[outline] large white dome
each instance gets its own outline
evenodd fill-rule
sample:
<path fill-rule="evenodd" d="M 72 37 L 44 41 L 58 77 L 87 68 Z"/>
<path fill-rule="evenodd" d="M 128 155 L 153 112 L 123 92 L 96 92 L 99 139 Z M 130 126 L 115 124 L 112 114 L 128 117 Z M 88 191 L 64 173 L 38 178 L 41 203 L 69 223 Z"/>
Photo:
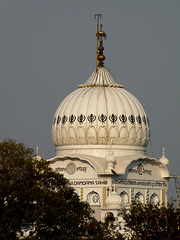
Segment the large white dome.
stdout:
<path fill-rule="evenodd" d="M 52 140 L 56 147 L 60 146 L 77 145 L 122 145 L 146 147 L 149 140 L 149 126 L 146 114 L 143 108 L 137 99 L 114 80 L 108 70 L 104 67 L 100 67 L 97 71 L 95 70 L 84 84 L 80 85 L 78 89 L 66 97 L 59 106 L 55 114 L 52 126 Z"/>

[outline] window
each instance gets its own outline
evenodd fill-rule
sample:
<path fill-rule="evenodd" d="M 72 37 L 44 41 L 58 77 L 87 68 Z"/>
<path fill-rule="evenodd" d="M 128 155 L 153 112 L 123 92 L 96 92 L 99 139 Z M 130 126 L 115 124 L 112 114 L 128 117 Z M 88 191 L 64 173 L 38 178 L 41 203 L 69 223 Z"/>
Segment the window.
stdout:
<path fill-rule="evenodd" d="M 155 193 L 151 195 L 150 200 L 151 203 L 156 205 L 157 204 L 159 203 L 159 198 L 157 194 Z"/>
<path fill-rule="evenodd" d="M 129 198 L 128 194 L 124 191 L 120 193 L 121 200 L 122 204 L 126 205 L 127 204 L 129 203 Z"/>
<path fill-rule="evenodd" d="M 142 193 L 140 192 L 138 192 L 135 196 L 135 201 L 138 203 L 144 203 L 144 197 Z"/>
<path fill-rule="evenodd" d="M 98 193 L 94 191 L 90 192 L 87 196 L 87 202 L 91 205 L 99 205 L 100 203 L 100 197 Z"/>

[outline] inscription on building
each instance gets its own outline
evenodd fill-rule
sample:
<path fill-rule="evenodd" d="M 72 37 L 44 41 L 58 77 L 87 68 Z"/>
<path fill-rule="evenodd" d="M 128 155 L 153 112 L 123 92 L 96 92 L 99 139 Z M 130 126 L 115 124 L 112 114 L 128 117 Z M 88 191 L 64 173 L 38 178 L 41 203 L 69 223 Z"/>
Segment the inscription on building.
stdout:
<path fill-rule="evenodd" d="M 157 181 L 144 181 L 128 180 L 122 180 L 114 179 L 112 183 L 114 184 L 128 186 L 130 185 L 135 186 L 140 186 L 155 187 L 166 187 L 169 185 L 165 182 Z"/>
<path fill-rule="evenodd" d="M 141 175 L 146 174 L 150 175 L 151 177 L 152 171 L 153 170 L 145 170 L 143 165 L 141 164 L 140 163 L 137 167 L 137 169 L 129 169 L 129 173 L 133 173 Z"/>
<path fill-rule="evenodd" d="M 67 174 L 72 175 L 77 171 L 86 173 L 87 171 L 87 167 L 84 167 L 80 166 L 76 167 L 75 163 L 71 162 L 69 163 L 68 163 L 66 167 L 59 167 L 55 168 L 56 171 L 62 173 L 69 173 Z"/>
<path fill-rule="evenodd" d="M 92 181 L 90 180 L 88 181 L 70 181 L 70 185 L 74 185 L 72 186 L 77 185 L 107 185 L 108 183 L 108 181 L 104 181 L 98 180 L 94 181 L 93 179 Z"/>

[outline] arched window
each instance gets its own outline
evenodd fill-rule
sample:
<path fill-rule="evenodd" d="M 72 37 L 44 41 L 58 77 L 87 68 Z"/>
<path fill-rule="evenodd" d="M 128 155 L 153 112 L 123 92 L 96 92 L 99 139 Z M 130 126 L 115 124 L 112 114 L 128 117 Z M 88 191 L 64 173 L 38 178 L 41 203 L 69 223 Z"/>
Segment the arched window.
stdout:
<path fill-rule="evenodd" d="M 142 193 L 140 192 L 138 192 L 135 196 L 135 201 L 138 203 L 144 203 L 144 197 Z"/>
<path fill-rule="evenodd" d="M 156 205 L 157 204 L 159 203 L 159 198 L 157 194 L 155 193 L 151 195 L 150 200 L 151 203 Z"/>
<path fill-rule="evenodd" d="M 121 200 L 122 204 L 126 205 L 127 204 L 129 203 L 129 198 L 128 194 L 124 191 L 120 193 Z"/>
<path fill-rule="evenodd" d="M 88 193 L 86 200 L 91 206 L 91 208 L 94 210 L 94 214 L 93 214 L 95 218 L 99 221 L 101 220 L 101 206 L 100 197 L 98 193 L 94 191 L 92 191 Z"/>
<path fill-rule="evenodd" d="M 94 191 L 90 192 L 87 196 L 87 202 L 91 205 L 97 205 L 101 204 L 100 201 L 100 197 L 98 193 Z"/>

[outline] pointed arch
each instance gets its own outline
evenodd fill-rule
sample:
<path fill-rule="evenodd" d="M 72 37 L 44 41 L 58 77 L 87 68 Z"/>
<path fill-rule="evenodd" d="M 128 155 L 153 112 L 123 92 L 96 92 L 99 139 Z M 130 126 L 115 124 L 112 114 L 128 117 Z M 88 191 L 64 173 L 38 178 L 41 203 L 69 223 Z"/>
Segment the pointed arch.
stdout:
<path fill-rule="evenodd" d="M 129 197 L 127 193 L 127 192 L 124 191 L 122 192 L 118 195 L 122 198 L 121 199 L 122 204 L 127 205 L 125 204 L 129 204 Z"/>
<path fill-rule="evenodd" d="M 86 200 L 90 205 L 97 205 L 101 204 L 100 199 L 100 197 L 98 193 L 94 191 L 92 191 L 88 193 Z"/>
<path fill-rule="evenodd" d="M 144 195 L 140 192 L 138 192 L 135 196 L 135 201 L 138 203 L 144 203 Z"/>
<path fill-rule="evenodd" d="M 153 193 L 150 198 L 150 203 L 156 205 L 158 204 L 160 200 L 159 201 L 159 196 L 155 193 Z"/>

